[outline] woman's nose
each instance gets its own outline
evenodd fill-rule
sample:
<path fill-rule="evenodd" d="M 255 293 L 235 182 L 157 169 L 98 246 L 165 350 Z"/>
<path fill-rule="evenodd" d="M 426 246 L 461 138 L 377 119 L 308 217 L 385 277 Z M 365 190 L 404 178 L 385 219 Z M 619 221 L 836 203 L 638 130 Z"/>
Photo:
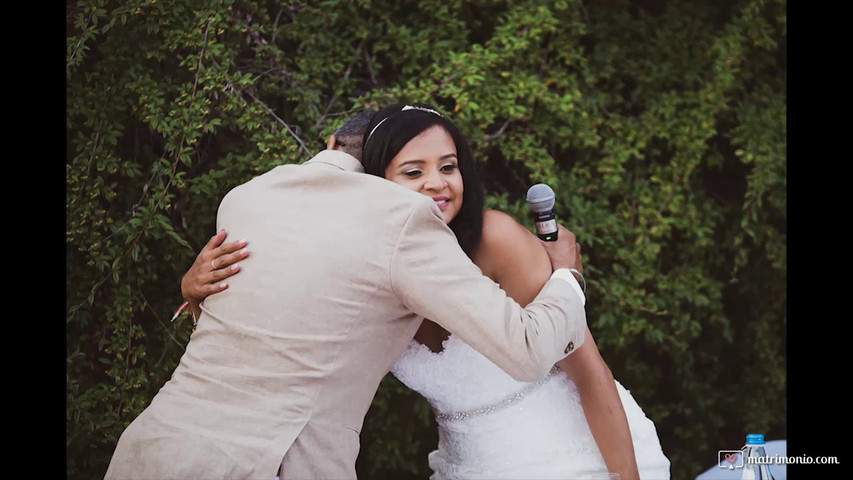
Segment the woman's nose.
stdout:
<path fill-rule="evenodd" d="M 440 191 L 444 189 L 446 185 L 446 181 L 441 176 L 440 172 L 431 172 L 428 176 L 424 185 L 424 188 L 429 190 Z"/>

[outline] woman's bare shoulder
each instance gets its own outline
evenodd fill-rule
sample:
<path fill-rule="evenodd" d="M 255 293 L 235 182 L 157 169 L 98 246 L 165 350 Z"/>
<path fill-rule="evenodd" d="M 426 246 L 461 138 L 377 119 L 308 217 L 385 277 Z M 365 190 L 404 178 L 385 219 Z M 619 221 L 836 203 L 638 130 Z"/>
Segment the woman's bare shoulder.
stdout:
<path fill-rule="evenodd" d="M 504 247 L 511 246 L 518 241 L 523 241 L 527 243 L 538 244 L 536 237 L 526 228 L 509 215 L 503 212 L 496 210 L 485 210 L 483 216 L 483 227 L 482 231 L 483 241 L 497 247 Z"/>
<path fill-rule="evenodd" d="M 546 265 L 550 268 L 550 262 L 544 249 L 535 235 L 508 214 L 495 210 L 485 210 L 483 218 L 482 238 L 474 261 L 483 271 L 487 275 L 493 278 L 510 269 L 518 267 L 520 263 L 532 261 Z"/>

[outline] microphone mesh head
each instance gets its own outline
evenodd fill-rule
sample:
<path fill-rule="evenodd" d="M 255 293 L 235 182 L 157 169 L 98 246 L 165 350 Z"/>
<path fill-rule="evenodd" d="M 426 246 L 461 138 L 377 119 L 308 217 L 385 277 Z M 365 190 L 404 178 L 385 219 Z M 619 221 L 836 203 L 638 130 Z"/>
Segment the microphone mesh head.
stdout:
<path fill-rule="evenodd" d="M 540 183 L 532 186 L 528 189 L 526 200 L 531 210 L 535 213 L 539 213 L 551 210 L 553 210 L 555 202 L 555 195 L 552 189 L 548 185 Z"/>

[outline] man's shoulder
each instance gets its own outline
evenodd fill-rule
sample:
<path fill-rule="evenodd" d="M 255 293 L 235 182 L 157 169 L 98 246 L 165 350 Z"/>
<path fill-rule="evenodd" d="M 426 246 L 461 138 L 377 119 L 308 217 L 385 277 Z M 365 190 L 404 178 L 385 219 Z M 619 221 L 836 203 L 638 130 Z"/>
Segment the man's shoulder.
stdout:
<path fill-rule="evenodd" d="M 251 198 L 268 189 L 278 190 L 282 189 L 298 191 L 300 195 L 307 198 L 315 195 L 330 196 L 340 196 L 342 203 L 356 209 L 368 209 L 388 213 L 389 210 L 408 217 L 414 210 L 427 211 L 434 210 L 434 214 L 441 215 L 431 198 L 378 176 L 345 169 L 338 169 L 325 165 L 317 167 L 315 158 L 303 164 L 290 164 L 280 165 L 233 188 L 224 196 L 222 202 L 239 202 L 246 198 Z"/>
<path fill-rule="evenodd" d="M 232 200 L 236 197 L 238 197 L 243 193 L 247 192 L 264 184 L 273 177 L 281 174 L 296 166 L 297 165 L 279 165 L 265 172 L 255 176 L 231 188 L 223 197 L 222 202 L 228 200 Z"/>
<path fill-rule="evenodd" d="M 405 205 L 409 208 L 427 208 L 436 203 L 429 197 L 381 177 L 365 173 L 359 173 L 349 172 L 346 176 L 347 181 L 351 182 L 354 195 L 365 196 L 387 203 L 392 203 L 400 205 Z"/>

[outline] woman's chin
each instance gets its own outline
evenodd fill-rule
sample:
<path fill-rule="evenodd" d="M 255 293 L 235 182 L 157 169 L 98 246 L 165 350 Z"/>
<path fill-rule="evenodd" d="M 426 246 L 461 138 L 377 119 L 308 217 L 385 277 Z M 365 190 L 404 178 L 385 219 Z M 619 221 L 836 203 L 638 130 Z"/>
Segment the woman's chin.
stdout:
<path fill-rule="evenodd" d="M 454 213 L 445 212 L 441 212 L 443 217 L 446 224 L 448 224 L 455 218 L 456 214 Z"/>

